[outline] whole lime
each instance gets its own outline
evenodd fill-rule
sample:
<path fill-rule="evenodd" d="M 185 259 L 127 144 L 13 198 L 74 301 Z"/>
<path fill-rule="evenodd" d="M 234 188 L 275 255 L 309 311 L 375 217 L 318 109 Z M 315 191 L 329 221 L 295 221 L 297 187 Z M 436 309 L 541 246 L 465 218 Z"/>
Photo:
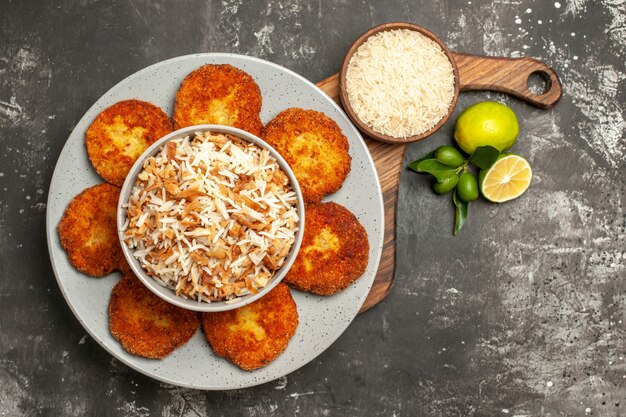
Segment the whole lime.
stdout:
<path fill-rule="evenodd" d="M 436 150 L 434 155 L 435 159 L 443 164 L 453 167 L 458 167 L 463 164 L 465 160 L 463 156 L 455 147 L 446 145 L 440 147 Z"/>
<path fill-rule="evenodd" d="M 479 194 L 478 182 L 473 174 L 469 172 L 465 172 L 460 175 L 458 181 L 457 188 L 457 192 L 458 196 L 462 201 L 467 202 L 473 201 L 477 199 Z"/>
<path fill-rule="evenodd" d="M 503 104 L 496 102 L 491 102 L 488 101 L 475 104 L 466 108 L 456 120 L 454 135 L 455 140 L 461 149 L 468 154 L 472 154 L 477 147 L 484 146 L 491 146 L 501 151 L 503 151 L 511 147 L 517 139 L 519 132 L 519 124 L 516 115 L 510 108 Z"/>
<path fill-rule="evenodd" d="M 434 192 L 441 195 L 449 192 L 453 190 L 457 184 L 459 178 L 457 175 L 453 175 L 440 182 L 433 180 L 432 187 Z"/>

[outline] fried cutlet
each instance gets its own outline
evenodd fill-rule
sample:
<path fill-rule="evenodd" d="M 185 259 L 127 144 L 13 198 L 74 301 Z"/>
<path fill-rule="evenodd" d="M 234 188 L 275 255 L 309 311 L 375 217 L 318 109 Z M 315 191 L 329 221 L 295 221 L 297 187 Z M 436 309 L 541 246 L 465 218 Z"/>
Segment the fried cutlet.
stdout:
<path fill-rule="evenodd" d="M 175 306 L 163 300 L 153 293 L 135 276 L 127 274 L 117 283 L 113 289 L 109 303 L 109 329 L 114 338 L 118 340 L 124 349 L 134 355 L 152 359 L 162 359 L 187 342 L 197 330 L 200 322 L 200 318 L 198 313 Z"/>
<path fill-rule="evenodd" d="M 292 169 L 302 189 L 304 200 L 311 203 L 319 202 L 326 195 L 336 192 L 341 186 L 351 169 L 351 160 L 348 141 L 335 121 L 319 111 L 290 108 L 280 113 L 264 127 L 261 137 L 279 152 L 285 159 Z"/>
<path fill-rule="evenodd" d="M 368 264 L 369 248 L 367 233 L 356 217 L 349 210 L 338 204 L 331 202 L 307 205 L 305 210 L 306 214 L 303 240 L 298 254 L 294 263 L 283 281 L 301 290 L 321 295 L 332 295 L 346 288 L 363 274 Z"/>
<path fill-rule="evenodd" d="M 124 257 L 122 255 L 122 259 L 120 261 L 118 269 L 121 272 L 122 276 L 127 275 L 129 275 L 134 276 L 135 274 L 132 269 L 130 265 Z"/>
<path fill-rule="evenodd" d="M 89 158 L 97 172 L 108 182 L 118 186 L 122 185 L 130 169 L 138 157 L 154 142 L 169 133 L 173 131 L 173 124 L 167 115 L 158 107 L 150 103 L 138 100 L 125 100 L 117 103 L 101 112 L 86 131 L 85 141 Z"/>
<path fill-rule="evenodd" d="M 246 306 L 233 310 L 214 313 L 204 313 L 202 317 L 203 328 L 207 339 L 216 354 L 224 357 L 244 370 L 253 370 L 267 365 L 284 351 L 295 332 L 298 324 L 298 315 L 297 308 L 287 285 L 279 283 L 275 288 L 258 300 Z"/>
<path fill-rule="evenodd" d="M 58 225 L 58 232 L 61 244 L 68 255 L 70 262 L 80 271 L 92 276 L 100 277 L 106 275 L 119 268 L 123 256 L 117 233 L 116 214 L 120 189 L 112 184 L 104 183 L 86 189 L 72 200 L 66 209 L 62 218 Z"/>
<path fill-rule="evenodd" d="M 262 98 L 260 89 L 252 77 L 245 72 L 231 65 L 226 64 L 220 65 L 209 64 L 201 67 L 190 73 L 183 81 L 176 95 L 174 114 L 174 122 L 177 129 L 188 126 L 202 124 L 216 124 L 237 127 L 258 136 L 262 127 L 260 116 Z"/>

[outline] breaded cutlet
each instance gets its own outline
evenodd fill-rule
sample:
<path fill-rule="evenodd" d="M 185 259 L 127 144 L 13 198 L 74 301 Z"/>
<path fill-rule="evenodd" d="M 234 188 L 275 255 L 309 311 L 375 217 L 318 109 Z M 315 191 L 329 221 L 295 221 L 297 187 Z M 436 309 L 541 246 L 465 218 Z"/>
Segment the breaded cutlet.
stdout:
<path fill-rule="evenodd" d="M 117 103 L 102 111 L 95 119 L 86 131 L 85 142 L 89 158 L 97 172 L 108 182 L 118 186 L 122 185 L 130 169 L 139 156 L 154 142 L 169 133 L 173 131 L 173 125 L 169 117 L 158 107 L 151 103 L 139 100 L 126 100 Z"/>
<path fill-rule="evenodd" d="M 109 303 L 109 329 L 114 338 L 118 341 L 126 351 L 134 355 L 152 359 L 162 359 L 168 355 L 177 348 L 183 345 L 193 336 L 200 324 L 200 317 L 198 313 L 178 307 L 165 301 L 153 293 L 135 276 L 131 274 L 125 274 L 113 289 Z"/>
<path fill-rule="evenodd" d="M 258 136 L 262 127 L 260 116 L 262 98 L 260 89 L 252 77 L 245 72 L 229 64 L 218 65 L 208 64 L 195 70 L 186 76 L 178 90 L 176 96 L 174 111 L 174 124 L 177 129 L 188 126 L 202 124 L 216 124 L 236 127 Z"/>
<path fill-rule="evenodd" d="M 280 113 L 264 127 L 261 137 L 279 152 L 291 167 L 301 187 L 305 201 L 311 203 L 319 202 L 326 195 L 331 194 L 339 190 L 351 169 L 351 160 L 348 141 L 336 122 L 321 112 L 296 108 L 290 108 Z"/>
<path fill-rule="evenodd" d="M 82 272 L 91 276 L 100 277 L 108 274 L 119 268 L 120 263 L 123 259 L 122 249 L 118 238 L 117 231 L 116 215 L 120 189 L 112 184 L 103 183 L 84 190 L 71 201 L 57 227 L 61 244 L 67 254 L 72 265 Z"/>
<path fill-rule="evenodd" d="M 303 240 L 295 262 L 283 280 L 297 289 L 321 295 L 332 295 L 344 289 L 354 282 L 364 273 L 368 263 L 369 253 L 369 245 L 367 233 L 357 218 L 347 208 L 332 202 L 307 205 L 305 209 L 306 216 Z"/>
<path fill-rule="evenodd" d="M 295 333 L 298 323 L 298 310 L 287 285 L 279 283 L 275 288 L 257 301 L 234 310 L 212 313 L 203 313 L 202 318 L 203 327 L 207 340 L 216 354 L 225 358 L 245 370 L 253 370 L 267 365 L 282 353 Z"/>

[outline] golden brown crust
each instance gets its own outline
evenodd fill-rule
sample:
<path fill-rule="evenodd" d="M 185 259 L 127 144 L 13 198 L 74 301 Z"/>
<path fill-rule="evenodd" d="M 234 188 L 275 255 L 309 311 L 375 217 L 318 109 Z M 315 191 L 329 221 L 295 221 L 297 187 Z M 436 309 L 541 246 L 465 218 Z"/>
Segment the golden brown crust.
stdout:
<path fill-rule="evenodd" d="M 106 275 L 118 269 L 123 256 L 117 233 L 116 213 L 120 189 L 106 182 L 86 189 L 74 198 L 67 207 L 57 229 L 61 244 L 68 256 L 71 263 L 80 271 L 92 276 L 98 277 Z"/>
<path fill-rule="evenodd" d="M 209 64 L 196 69 L 185 78 L 177 92 L 174 111 L 174 122 L 177 129 L 188 126 L 202 124 L 217 124 L 231 126 L 242 129 L 258 136 L 262 127 L 260 116 L 262 98 L 260 89 L 252 77 L 245 72 L 231 65 L 226 64 L 220 65 Z"/>
<path fill-rule="evenodd" d="M 275 288 L 258 300 L 241 308 L 224 312 L 212 313 L 204 313 L 202 317 L 203 328 L 207 339 L 216 354 L 224 357 L 245 370 L 253 370 L 267 365 L 282 353 L 295 333 L 298 323 L 298 314 L 296 305 L 287 286 L 280 282 Z"/>
<path fill-rule="evenodd" d="M 351 160 L 348 141 L 335 121 L 331 119 L 323 113 L 316 111 L 297 108 L 291 108 L 282 112 L 266 125 L 260 136 L 279 152 L 285 159 L 292 169 L 301 187 L 305 201 L 313 203 L 321 201 L 324 196 L 335 192 L 340 188 L 351 169 Z"/>
<path fill-rule="evenodd" d="M 125 275 L 136 276 L 132 269 L 130 265 L 127 261 L 123 255 L 120 261 L 118 269 L 121 273 L 123 277 Z"/>
<path fill-rule="evenodd" d="M 109 303 L 109 329 L 114 338 L 119 341 L 125 350 L 134 355 L 152 359 L 162 359 L 189 340 L 197 330 L 200 322 L 200 318 L 198 313 L 175 306 L 163 300 L 153 293 L 133 275 L 124 275 L 113 289 Z"/>
<path fill-rule="evenodd" d="M 107 181 L 118 186 L 122 185 L 130 169 L 138 157 L 154 142 L 169 133 L 173 131 L 173 124 L 167 115 L 158 107 L 151 103 L 138 100 L 125 100 L 117 103 L 102 111 L 87 130 L 85 138 L 88 155 L 96 171 Z"/>
<path fill-rule="evenodd" d="M 321 295 L 329 295 L 337 293 L 347 287 L 355 281 L 364 273 L 368 263 L 369 251 L 369 245 L 366 231 L 355 216 L 350 211 L 338 204 L 332 202 L 307 205 L 305 209 L 305 226 L 303 239 L 300 250 L 293 265 L 284 279 L 285 282 L 301 290 Z"/>

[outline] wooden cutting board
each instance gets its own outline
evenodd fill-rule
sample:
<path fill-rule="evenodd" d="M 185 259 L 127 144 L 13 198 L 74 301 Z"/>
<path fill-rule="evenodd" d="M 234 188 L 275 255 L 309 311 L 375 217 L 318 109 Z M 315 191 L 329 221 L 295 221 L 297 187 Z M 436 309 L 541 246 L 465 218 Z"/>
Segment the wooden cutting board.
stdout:
<path fill-rule="evenodd" d="M 365 141 L 376 166 L 383 195 L 385 218 L 384 243 L 379 268 L 374 282 L 369 294 L 362 307 L 361 312 L 368 310 L 385 298 L 390 291 L 395 279 L 395 226 L 396 210 L 401 169 L 403 160 L 407 145 L 403 144 L 389 144 L 377 141 L 364 136 Z M 316 84 L 316 85 L 341 106 L 339 95 L 339 76 L 336 74 Z"/>

